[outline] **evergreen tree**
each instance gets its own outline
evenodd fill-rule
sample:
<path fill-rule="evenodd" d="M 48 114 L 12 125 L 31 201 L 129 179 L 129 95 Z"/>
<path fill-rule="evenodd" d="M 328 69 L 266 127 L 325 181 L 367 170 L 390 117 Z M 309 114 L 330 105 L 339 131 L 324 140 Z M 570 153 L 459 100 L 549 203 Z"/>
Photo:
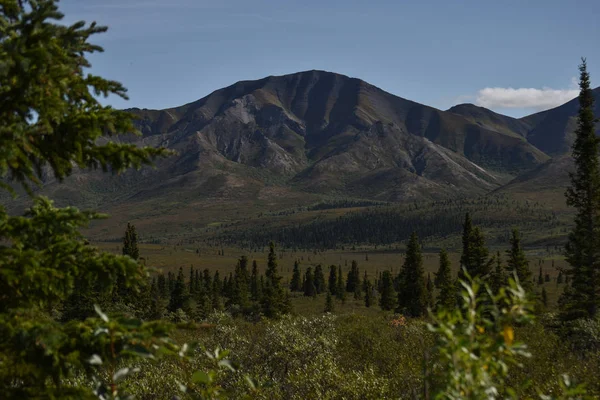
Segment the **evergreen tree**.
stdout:
<path fill-rule="evenodd" d="M 547 308 L 548 306 L 548 299 L 546 289 L 544 286 L 542 289 L 541 297 L 544 308 Z"/>
<path fill-rule="evenodd" d="M 348 272 L 346 284 L 346 289 L 345 289 L 347 292 L 354 293 L 359 285 L 360 285 L 360 277 L 359 270 L 357 264 L 357 263 L 354 259 L 352 262 L 350 271 Z"/>
<path fill-rule="evenodd" d="M 203 274 L 202 283 L 201 283 L 204 287 L 206 293 L 210 292 L 212 290 L 213 284 L 209 269 L 204 269 Z M 200 282 L 199 281 L 199 285 L 200 287 Z"/>
<path fill-rule="evenodd" d="M 557 277 L 557 285 L 562 284 L 563 282 L 563 275 L 562 270 L 559 270 L 559 273 Z"/>
<path fill-rule="evenodd" d="M 314 277 L 311 266 L 310 268 L 309 266 L 306 270 L 304 282 L 304 286 L 303 290 L 304 292 L 304 296 L 311 297 L 315 297 L 317 293 L 315 285 Z"/>
<path fill-rule="evenodd" d="M 338 267 L 337 279 L 336 294 L 337 298 L 344 302 L 346 297 L 346 289 L 343 277 L 341 264 Z"/>
<path fill-rule="evenodd" d="M 422 316 L 426 313 L 427 307 L 428 296 L 424 274 L 424 270 L 421 250 L 417 234 L 414 231 L 407 246 L 406 257 L 399 276 L 400 285 L 398 295 L 398 305 L 397 312 L 405 312 L 410 315 L 416 317 Z"/>
<path fill-rule="evenodd" d="M 549 273 L 545 273 L 544 278 L 544 282 L 550 282 L 550 277 Z"/>
<path fill-rule="evenodd" d="M 465 219 L 463 224 L 462 243 L 462 252 L 460 260 L 459 278 L 463 279 L 462 273 L 463 267 L 470 274 L 472 274 L 473 267 L 471 265 L 471 240 L 473 228 L 472 220 L 468 211 L 465 215 Z"/>
<path fill-rule="evenodd" d="M 531 292 L 533 289 L 531 282 L 532 282 L 532 275 L 523 249 L 521 245 L 521 240 L 519 231 L 517 229 L 513 229 L 511 235 L 510 242 L 511 248 L 506 251 L 508 256 L 507 263 L 507 270 L 511 275 L 515 272 L 521 285 L 526 291 Z"/>
<path fill-rule="evenodd" d="M 327 293 L 325 306 L 324 311 L 326 313 L 335 311 L 334 310 L 334 302 L 331 293 L 328 291 Z"/>
<path fill-rule="evenodd" d="M 259 278 L 258 267 L 255 259 L 253 262 L 251 278 L 250 279 L 250 287 L 251 299 L 254 301 L 259 301 L 261 296 L 260 277 Z"/>
<path fill-rule="evenodd" d="M 337 296 L 337 289 L 338 283 L 337 272 L 337 268 L 334 264 L 330 266 L 330 271 L 328 281 L 328 289 L 331 294 Z"/>
<path fill-rule="evenodd" d="M 139 259 L 139 251 L 137 242 L 138 240 L 136 229 L 134 225 L 128 223 L 123 240 L 122 254 L 129 256 L 135 260 Z"/>
<path fill-rule="evenodd" d="M 394 289 L 392 276 L 390 271 L 386 270 L 382 272 L 381 284 L 380 297 L 379 302 L 381 309 L 386 311 L 393 310 L 397 303 L 397 297 Z"/>
<path fill-rule="evenodd" d="M 576 209 L 575 225 L 569 236 L 565 251 L 566 259 L 570 267 L 566 272 L 570 280 L 570 290 L 565 290 L 560 301 L 562 319 L 595 318 L 597 314 L 600 300 L 600 162 L 598 157 L 599 147 L 599 139 L 595 133 L 596 120 L 593 113 L 594 105 L 594 98 L 590 82 L 590 76 L 587 70 L 586 60 L 582 58 L 582 63 L 579 67 L 580 75 L 579 113 L 575 139 L 572 149 L 572 155 L 575 162 L 576 171 L 570 174 L 571 184 L 566 193 L 567 204 Z"/>
<path fill-rule="evenodd" d="M 195 297 L 196 291 L 196 276 L 195 271 L 193 265 L 191 265 L 190 268 L 190 276 L 188 284 L 188 293 L 189 293 L 191 297 Z"/>
<path fill-rule="evenodd" d="M 370 307 L 373 303 L 373 286 L 369 280 L 365 278 L 363 281 L 364 283 L 364 293 L 365 291 L 364 302 L 366 308 Z"/>
<path fill-rule="evenodd" d="M 544 282 L 542 270 L 542 268 L 540 265 L 538 279 L 537 281 L 538 285 L 542 285 Z"/>
<path fill-rule="evenodd" d="M 433 309 L 435 303 L 434 298 L 434 285 L 430 275 L 428 272 L 427 283 L 426 281 L 427 297 L 427 303 L 426 303 L 428 308 Z"/>
<path fill-rule="evenodd" d="M 318 294 L 322 293 L 327 290 L 326 289 L 325 279 L 324 276 L 323 269 L 321 264 L 319 264 L 315 267 L 314 276 L 314 283 L 317 295 Z"/>
<path fill-rule="evenodd" d="M 294 263 L 293 275 L 290 284 L 290 290 L 293 292 L 298 292 L 302 290 L 303 290 L 302 285 L 302 276 L 300 271 L 299 262 L 296 260 Z"/>
<path fill-rule="evenodd" d="M 158 274 L 157 282 L 157 286 L 159 294 L 162 299 L 167 299 L 170 297 L 170 293 L 166 278 L 163 272 L 159 276 Z"/>
<path fill-rule="evenodd" d="M 508 280 L 503 267 L 500 252 L 498 251 L 495 258 L 496 264 L 495 268 L 490 277 L 490 282 L 489 282 L 492 293 L 497 294 L 501 288 L 507 285 Z"/>
<path fill-rule="evenodd" d="M 186 284 L 183 271 L 183 267 L 180 267 L 179 272 L 175 281 L 174 286 L 168 306 L 168 310 L 171 312 L 175 312 L 179 309 L 182 309 L 184 311 L 188 311 L 188 305 L 189 295 L 188 288 Z"/>
<path fill-rule="evenodd" d="M 291 308 L 290 300 L 288 295 L 284 290 L 281 284 L 281 278 L 278 271 L 277 258 L 275 251 L 275 246 L 272 241 L 269 246 L 269 250 L 267 268 L 265 275 L 266 278 L 264 283 L 261 304 L 264 315 L 270 318 L 274 318 L 282 314 L 288 313 Z"/>
<path fill-rule="evenodd" d="M 435 286 L 438 290 L 438 295 L 436 303 L 436 307 L 439 308 L 451 309 L 455 307 L 456 301 L 456 286 L 452 280 L 450 262 L 446 249 L 442 249 L 439 256 L 439 267 L 437 272 L 435 275 L 435 280 L 434 282 Z"/>
<path fill-rule="evenodd" d="M 248 262 L 247 256 L 242 256 L 238 261 L 233 277 L 232 292 L 229 303 L 231 305 L 235 304 L 239 306 L 243 309 L 247 308 L 249 305 L 249 285 Z"/>

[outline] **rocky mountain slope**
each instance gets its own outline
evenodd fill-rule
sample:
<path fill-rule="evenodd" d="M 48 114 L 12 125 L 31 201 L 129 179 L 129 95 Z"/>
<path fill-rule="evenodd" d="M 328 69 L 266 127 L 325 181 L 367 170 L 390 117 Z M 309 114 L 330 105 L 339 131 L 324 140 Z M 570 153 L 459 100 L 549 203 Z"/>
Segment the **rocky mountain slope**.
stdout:
<path fill-rule="evenodd" d="M 60 186 L 49 177 L 41 191 L 57 199 L 58 203 L 98 208 L 126 219 L 152 220 L 153 225 L 193 218 L 197 229 L 230 213 L 240 216 L 241 210 L 271 210 L 311 203 L 323 198 L 357 198 L 399 202 L 443 199 L 449 196 L 469 197 L 500 190 L 507 184 L 516 187 L 538 171 L 552 170 L 549 154 L 563 154 L 568 148 L 577 109 L 575 100 L 555 109 L 520 119 L 511 118 L 474 105 L 465 104 L 443 111 L 395 96 L 358 79 L 323 71 L 308 71 L 282 76 L 272 76 L 256 81 L 242 81 L 214 92 L 198 101 L 166 110 L 130 109 L 138 118 L 137 125 L 143 136 L 129 135 L 121 139 L 138 145 L 165 146 L 178 154 L 140 171 L 130 171 L 118 177 L 80 171 Z M 600 98 L 600 88 L 594 91 Z"/>

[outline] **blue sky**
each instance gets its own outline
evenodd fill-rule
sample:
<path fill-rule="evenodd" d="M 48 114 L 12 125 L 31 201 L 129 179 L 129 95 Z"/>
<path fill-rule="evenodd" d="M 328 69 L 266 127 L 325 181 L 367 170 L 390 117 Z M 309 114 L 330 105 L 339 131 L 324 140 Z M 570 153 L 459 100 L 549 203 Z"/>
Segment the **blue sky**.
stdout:
<path fill-rule="evenodd" d="M 582 56 L 586 56 L 594 87 L 600 86 L 600 1 L 596 0 L 411 1 L 295 0 L 264 1 L 260 0 L 62 0 L 60 6 L 68 23 L 81 19 L 109 26 L 109 31 L 91 40 L 105 48 L 105 52 L 92 57 L 93 72 L 122 82 L 129 90 L 130 102 L 109 98 L 108 102 L 116 107 L 167 108 L 193 101 L 234 82 L 315 69 L 337 72 L 364 80 L 396 95 L 442 109 L 464 102 L 475 103 L 512 116 L 521 116 L 560 104 L 576 95 L 577 66 Z"/>

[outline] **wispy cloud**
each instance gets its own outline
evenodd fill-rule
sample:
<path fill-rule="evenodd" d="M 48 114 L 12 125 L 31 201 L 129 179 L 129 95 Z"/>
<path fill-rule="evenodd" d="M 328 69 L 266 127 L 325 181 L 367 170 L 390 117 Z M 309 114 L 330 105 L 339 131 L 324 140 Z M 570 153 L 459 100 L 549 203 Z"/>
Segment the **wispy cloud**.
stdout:
<path fill-rule="evenodd" d="M 475 98 L 475 103 L 480 106 L 493 109 L 496 108 L 511 108 L 532 109 L 540 111 L 555 107 L 570 101 L 578 95 L 577 82 L 574 77 L 568 89 L 554 89 L 545 87 L 540 89 L 536 88 L 515 88 L 489 87 L 479 90 Z"/>

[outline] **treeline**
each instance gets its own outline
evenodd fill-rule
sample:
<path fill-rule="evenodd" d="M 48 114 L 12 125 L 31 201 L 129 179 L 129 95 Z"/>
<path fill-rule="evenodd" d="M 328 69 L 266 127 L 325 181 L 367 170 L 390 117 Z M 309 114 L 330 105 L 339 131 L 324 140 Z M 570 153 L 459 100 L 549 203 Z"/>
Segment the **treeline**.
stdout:
<path fill-rule="evenodd" d="M 475 211 L 477 225 L 487 229 L 499 229 L 506 230 L 506 226 L 518 226 L 522 229 L 531 228 L 543 228 L 548 231 L 560 225 L 555 214 L 547 210 L 531 207 L 509 209 L 507 205 L 511 202 L 490 201 L 473 205 L 466 202 L 439 202 L 430 207 L 413 205 L 409 207 L 375 208 L 353 212 L 332 219 L 322 218 L 296 225 L 274 226 L 265 225 L 254 228 L 224 231 L 214 241 L 242 247 L 256 248 L 271 240 L 286 248 L 311 248 L 330 249 L 349 244 L 386 245 L 407 241 L 412 233 L 416 232 L 421 239 L 445 237 L 458 232 L 465 212 Z"/>

